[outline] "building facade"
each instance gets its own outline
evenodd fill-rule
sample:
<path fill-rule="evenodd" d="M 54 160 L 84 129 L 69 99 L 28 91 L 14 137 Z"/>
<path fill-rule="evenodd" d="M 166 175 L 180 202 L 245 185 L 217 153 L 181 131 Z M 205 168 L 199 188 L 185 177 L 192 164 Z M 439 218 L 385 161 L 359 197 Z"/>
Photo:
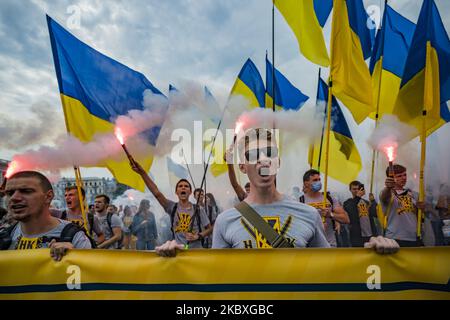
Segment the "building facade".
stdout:
<path fill-rule="evenodd" d="M 107 178 L 85 177 L 87 178 L 83 178 L 83 187 L 86 192 L 86 202 L 88 205 L 94 203 L 95 196 L 100 194 L 104 194 L 108 196 L 113 200 L 113 194 L 116 189 L 117 185 L 115 179 Z M 65 200 L 64 198 L 65 188 L 71 186 L 76 186 L 76 182 L 75 178 L 62 178 L 58 183 L 53 185 L 55 193 L 54 201 L 54 205 L 59 208 L 65 208 Z"/>

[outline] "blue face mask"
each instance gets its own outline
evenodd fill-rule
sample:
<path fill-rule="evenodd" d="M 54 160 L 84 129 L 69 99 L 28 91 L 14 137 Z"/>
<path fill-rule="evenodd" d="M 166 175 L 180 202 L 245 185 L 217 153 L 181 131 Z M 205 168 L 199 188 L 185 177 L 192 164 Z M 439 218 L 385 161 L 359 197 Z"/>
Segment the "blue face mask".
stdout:
<path fill-rule="evenodd" d="M 322 183 L 319 181 L 315 181 L 317 182 L 313 182 L 311 185 L 311 189 L 313 192 L 317 192 L 321 190 L 322 188 Z"/>

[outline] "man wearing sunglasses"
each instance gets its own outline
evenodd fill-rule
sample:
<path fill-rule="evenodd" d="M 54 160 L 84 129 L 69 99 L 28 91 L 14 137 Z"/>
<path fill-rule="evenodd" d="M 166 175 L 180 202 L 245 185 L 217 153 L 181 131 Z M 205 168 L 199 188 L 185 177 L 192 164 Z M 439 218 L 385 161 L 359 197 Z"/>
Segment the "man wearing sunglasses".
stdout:
<path fill-rule="evenodd" d="M 275 183 L 276 176 L 280 163 L 276 142 L 270 131 L 265 129 L 249 129 L 238 143 L 238 149 L 240 161 L 239 167 L 242 172 L 247 175 L 251 185 L 249 194 L 244 201 L 252 208 L 281 235 L 295 247 L 329 247 L 324 232 L 321 217 L 317 210 L 312 207 L 293 200 L 277 191 Z M 219 215 L 214 228 L 212 248 L 267 248 L 271 247 L 257 229 L 248 221 L 244 218 L 238 210 L 233 208 L 226 211 Z M 373 247 L 380 253 L 389 253 L 398 251 L 397 242 L 382 238 L 373 238 L 365 247 Z M 156 252 L 163 256 L 175 256 L 178 249 L 182 250 L 183 246 L 174 241 L 170 241 L 157 248 Z"/>

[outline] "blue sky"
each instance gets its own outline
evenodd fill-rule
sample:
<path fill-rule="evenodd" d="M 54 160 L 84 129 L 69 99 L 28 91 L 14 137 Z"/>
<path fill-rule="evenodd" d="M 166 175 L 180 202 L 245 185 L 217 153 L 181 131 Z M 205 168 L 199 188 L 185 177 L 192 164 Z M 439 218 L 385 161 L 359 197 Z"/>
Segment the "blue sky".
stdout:
<path fill-rule="evenodd" d="M 191 80 L 208 86 L 216 97 L 223 103 L 227 96 L 242 65 L 247 58 L 251 57 L 265 78 L 264 61 L 266 50 L 271 50 L 271 14 L 272 2 L 268 0 L 141 0 L 123 0 L 103 1 L 99 0 L 59 1 L 29 0 L 20 1 L 2 0 L 0 6 L 0 84 L 2 91 L 0 98 L 0 121 L 8 124 L 21 135 L 21 128 L 36 125 L 35 131 L 26 133 L 32 137 L 27 148 L 53 143 L 58 134 L 66 132 L 53 64 L 45 16 L 46 12 L 82 40 L 103 53 L 145 74 L 149 80 L 163 92 L 167 92 L 169 83 L 176 85 L 185 80 Z M 276 37 L 275 56 L 276 65 L 298 88 L 311 97 L 315 97 L 318 68 L 300 55 L 295 38 L 280 14 L 276 11 L 275 20 Z M 416 0 L 390 0 L 392 7 L 416 23 L 422 1 Z M 446 28 L 450 31 L 450 0 L 436 0 Z M 3 142 L 0 146 L 0 158 L 9 159 L 17 152 L 23 151 L 23 146 L 6 146 Z M 80 14 L 80 28 L 70 29 L 70 22 L 73 17 L 73 5 Z M 36 109 L 47 109 L 53 117 L 42 117 L 37 121 Z M 366 131 L 368 127 L 357 128 L 350 120 L 350 128 L 356 133 Z M 364 0 L 366 7 L 384 2 L 379 0 Z M 325 37 L 329 40 L 330 26 L 329 20 L 325 28 Z M 39 120 L 45 130 L 39 130 Z M 15 120 L 18 125 L 12 126 Z"/>

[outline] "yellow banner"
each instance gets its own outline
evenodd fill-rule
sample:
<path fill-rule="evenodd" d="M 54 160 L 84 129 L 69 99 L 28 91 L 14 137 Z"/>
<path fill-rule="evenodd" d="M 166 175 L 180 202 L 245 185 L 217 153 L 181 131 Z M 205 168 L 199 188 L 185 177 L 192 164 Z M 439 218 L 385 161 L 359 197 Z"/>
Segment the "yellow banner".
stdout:
<path fill-rule="evenodd" d="M 61 262 L 51 261 L 48 249 L 0 252 L 0 299 L 176 299 L 181 300 L 204 299 L 371 299 L 450 299 L 450 247 L 435 248 L 403 248 L 395 255 L 380 255 L 369 249 L 305 249 L 239 250 L 192 250 L 180 253 L 176 258 L 162 258 L 151 252 L 100 250 L 71 250 Z"/>

